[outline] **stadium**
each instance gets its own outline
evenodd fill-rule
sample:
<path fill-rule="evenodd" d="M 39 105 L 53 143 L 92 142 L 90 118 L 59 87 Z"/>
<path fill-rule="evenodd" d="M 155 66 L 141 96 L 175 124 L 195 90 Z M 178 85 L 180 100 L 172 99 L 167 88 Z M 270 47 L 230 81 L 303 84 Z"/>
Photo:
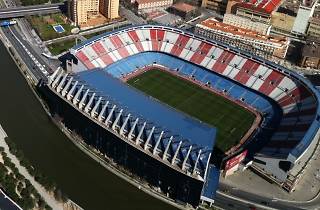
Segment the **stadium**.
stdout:
<path fill-rule="evenodd" d="M 235 49 L 213 40 L 209 40 L 191 33 L 167 26 L 144 25 L 125 28 L 95 37 L 70 49 L 73 59 L 66 66 L 73 71 L 58 69 L 45 81 L 39 87 L 53 116 L 58 115 L 65 126 L 71 131 L 78 134 L 87 143 L 141 180 L 145 181 L 159 192 L 173 200 L 197 206 L 201 200 L 212 203 L 218 186 L 220 172 L 227 173 L 234 170 L 241 163 L 248 165 L 265 177 L 273 181 L 289 191 L 293 190 L 303 173 L 318 143 L 320 122 L 319 93 L 307 79 L 281 66 Z"/>

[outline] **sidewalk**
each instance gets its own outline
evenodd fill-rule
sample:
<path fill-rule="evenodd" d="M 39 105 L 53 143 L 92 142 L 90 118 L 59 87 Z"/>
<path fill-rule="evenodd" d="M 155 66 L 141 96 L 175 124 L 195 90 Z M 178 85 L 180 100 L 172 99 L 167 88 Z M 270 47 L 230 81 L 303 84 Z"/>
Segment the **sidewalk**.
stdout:
<path fill-rule="evenodd" d="M 318 148 L 308 168 L 305 172 L 301 180 L 298 184 L 296 188 L 292 193 L 288 193 L 277 185 L 270 183 L 253 172 L 249 170 L 243 172 L 239 172 L 226 178 L 227 179 L 221 178 L 219 181 L 231 187 L 231 192 L 234 191 L 240 190 L 244 191 L 271 199 L 291 203 L 304 204 L 309 203 L 313 201 L 319 197 L 320 193 L 320 152 Z"/>

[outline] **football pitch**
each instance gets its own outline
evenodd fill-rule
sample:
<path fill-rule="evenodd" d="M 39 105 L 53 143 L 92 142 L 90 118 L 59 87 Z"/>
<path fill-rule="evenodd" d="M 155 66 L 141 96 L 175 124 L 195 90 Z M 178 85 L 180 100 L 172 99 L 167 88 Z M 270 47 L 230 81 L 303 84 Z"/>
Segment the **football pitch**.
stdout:
<path fill-rule="evenodd" d="M 155 69 L 152 69 L 127 81 L 128 84 L 170 106 L 189 115 L 190 116 L 217 128 L 216 148 L 224 152 L 239 142 L 244 134 L 249 130 L 255 118 L 255 115 L 242 107 L 220 96 L 202 88 L 193 83 L 174 76 L 170 73 Z"/>

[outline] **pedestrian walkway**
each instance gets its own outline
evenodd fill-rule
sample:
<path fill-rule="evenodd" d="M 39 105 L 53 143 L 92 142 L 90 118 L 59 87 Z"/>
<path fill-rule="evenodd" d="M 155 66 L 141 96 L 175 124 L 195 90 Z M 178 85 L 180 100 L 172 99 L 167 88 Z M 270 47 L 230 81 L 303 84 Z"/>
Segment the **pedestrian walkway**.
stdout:
<path fill-rule="evenodd" d="M 52 209 L 57 210 L 63 210 L 63 203 L 56 201 L 54 197 L 45 190 L 45 188 L 40 185 L 29 173 L 24 166 L 21 165 L 19 161 L 9 150 L 9 148 L 4 139 L 8 136 L 7 135 L 3 129 L 1 125 L 0 126 L 0 146 L 3 147 L 5 152 L 18 169 L 19 172 L 27 179 L 28 179 L 45 201 Z"/>

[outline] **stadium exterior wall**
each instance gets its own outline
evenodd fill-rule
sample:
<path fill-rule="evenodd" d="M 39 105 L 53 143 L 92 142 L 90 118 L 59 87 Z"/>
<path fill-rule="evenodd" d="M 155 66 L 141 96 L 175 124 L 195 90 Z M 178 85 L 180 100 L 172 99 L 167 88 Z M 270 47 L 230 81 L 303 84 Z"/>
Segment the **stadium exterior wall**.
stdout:
<path fill-rule="evenodd" d="M 162 193 L 172 199 L 180 203 L 188 203 L 195 207 L 199 205 L 200 198 L 203 185 L 203 181 L 198 180 L 180 172 L 158 161 L 122 140 L 117 136 L 108 131 L 96 123 L 76 109 L 56 94 L 46 85 L 40 83 L 38 89 L 49 108 L 49 110 L 52 116 L 58 116 L 62 123 L 69 129 L 81 137 L 87 145 L 90 145 L 99 151 L 112 162 L 115 162 L 119 167 L 125 169 L 121 171 L 144 183 L 146 182 L 156 188 L 161 190 Z"/>
<path fill-rule="evenodd" d="M 119 34 L 130 30 L 147 29 L 161 29 L 180 34 L 182 34 L 213 45 L 236 54 L 244 58 L 251 59 L 260 64 L 273 70 L 273 71 L 277 71 L 290 78 L 305 86 L 315 99 L 316 108 L 312 122 L 308 129 L 305 133 L 299 144 L 296 145 L 289 153 L 286 157 L 268 156 L 255 156 L 255 158 L 267 161 L 265 162 L 271 161 L 268 165 L 266 164 L 261 166 L 267 174 L 278 176 L 284 178 L 286 173 L 288 178 L 290 175 L 290 170 L 294 171 L 297 169 L 296 164 L 299 165 L 299 162 L 310 159 L 314 147 L 317 143 L 317 137 L 316 135 L 319 129 L 320 125 L 320 93 L 307 79 L 300 75 L 286 68 L 256 56 L 241 51 L 233 47 L 231 47 L 217 41 L 212 40 L 208 40 L 201 36 L 196 36 L 193 34 L 179 29 L 163 26 L 144 25 L 142 26 L 135 26 L 117 30 L 110 33 L 106 33 L 99 36 L 91 39 L 77 46 L 69 51 L 74 55 L 76 51 L 88 46 L 93 43 L 103 39 L 111 35 L 115 34 Z M 286 164 L 292 164 L 287 171 L 283 171 L 279 166 L 280 161 L 286 161 Z M 305 165 L 301 167 L 302 169 Z"/>

